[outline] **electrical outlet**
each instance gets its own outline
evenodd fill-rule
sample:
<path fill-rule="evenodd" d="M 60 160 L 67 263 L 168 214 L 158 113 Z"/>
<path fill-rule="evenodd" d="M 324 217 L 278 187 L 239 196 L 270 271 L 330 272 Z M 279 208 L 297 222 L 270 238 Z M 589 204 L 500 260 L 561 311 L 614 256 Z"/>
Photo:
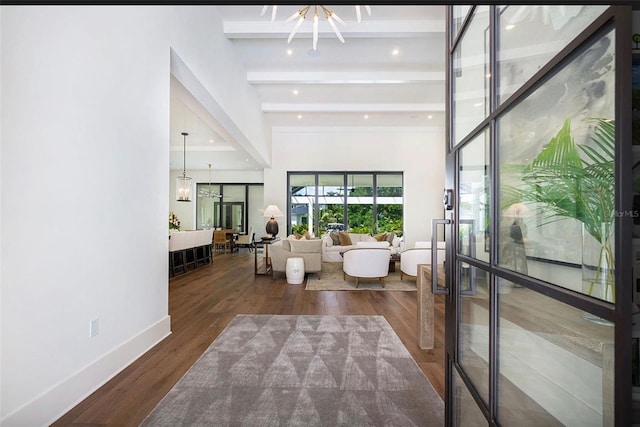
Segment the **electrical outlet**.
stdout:
<path fill-rule="evenodd" d="M 97 318 L 92 320 L 91 319 L 90 325 L 89 336 L 90 338 L 93 337 L 97 336 L 99 332 L 99 319 Z"/>

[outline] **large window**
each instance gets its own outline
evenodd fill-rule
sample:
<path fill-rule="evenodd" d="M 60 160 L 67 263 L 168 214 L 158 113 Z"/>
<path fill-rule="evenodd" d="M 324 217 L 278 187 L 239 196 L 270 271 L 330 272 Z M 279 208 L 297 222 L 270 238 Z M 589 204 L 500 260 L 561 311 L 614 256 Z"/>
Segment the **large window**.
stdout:
<path fill-rule="evenodd" d="M 288 174 L 289 204 L 288 233 L 302 233 L 308 230 L 319 236 L 328 231 L 337 230 L 371 234 L 380 232 L 393 231 L 401 237 L 403 230 L 403 176 L 401 172 L 324 172 L 314 173 L 291 172 Z"/>

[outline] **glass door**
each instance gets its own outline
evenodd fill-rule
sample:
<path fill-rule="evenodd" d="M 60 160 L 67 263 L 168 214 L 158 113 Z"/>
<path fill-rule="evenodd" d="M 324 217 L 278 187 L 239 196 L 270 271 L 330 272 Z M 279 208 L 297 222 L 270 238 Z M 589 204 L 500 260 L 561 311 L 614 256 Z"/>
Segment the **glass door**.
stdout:
<path fill-rule="evenodd" d="M 446 292 L 446 425 L 559 426 L 630 425 L 631 377 L 631 214 L 631 166 L 630 109 L 619 108 L 630 104 L 631 82 L 630 7 L 585 6 L 450 6 L 448 16 L 448 145 L 446 184 L 452 201 L 445 220 L 447 245 Z"/>

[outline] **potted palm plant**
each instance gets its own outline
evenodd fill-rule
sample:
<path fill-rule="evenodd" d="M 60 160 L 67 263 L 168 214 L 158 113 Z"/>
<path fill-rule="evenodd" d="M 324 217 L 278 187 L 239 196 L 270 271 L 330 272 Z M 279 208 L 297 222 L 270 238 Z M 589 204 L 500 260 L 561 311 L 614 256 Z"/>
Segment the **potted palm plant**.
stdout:
<path fill-rule="evenodd" d="M 581 223 L 583 232 L 582 265 L 583 291 L 589 295 L 613 302 L 615 297 L 615 279 L 614 275 L 615 261 L 613 246 L 614 236 L 615 204 L 614 196 L 615 192 L 614 168 L 615 146 L 615 124 L 614 120 L 598 119 L 591 119 L 595 126 L 591 136 L 591 145 L 576 144 L 571 134 L 570 120 L 566 119 L 562 128 L 531 162 L 521 170 L 522 176 L 521 186 L 506 188 L 503 192 L 503 206 L 508 206 L 515 201 L 539 203 L 539 215 L 542 219 L 541 225 L 563 218 L 572 218 Z"/>

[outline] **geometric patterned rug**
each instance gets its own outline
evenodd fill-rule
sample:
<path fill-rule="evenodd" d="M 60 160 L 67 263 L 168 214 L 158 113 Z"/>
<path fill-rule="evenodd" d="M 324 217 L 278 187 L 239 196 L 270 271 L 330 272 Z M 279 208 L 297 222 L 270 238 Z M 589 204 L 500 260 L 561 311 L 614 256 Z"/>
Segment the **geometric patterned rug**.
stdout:
<path fill-rule="evenodd" d="M 261 315 L 237 315 L 189 370 L 159 403 L 143 422 L 142 426 L 302 426 L 440 426 L 444 424 L 444 404 L 389 324 L 383 316 Z"/>

